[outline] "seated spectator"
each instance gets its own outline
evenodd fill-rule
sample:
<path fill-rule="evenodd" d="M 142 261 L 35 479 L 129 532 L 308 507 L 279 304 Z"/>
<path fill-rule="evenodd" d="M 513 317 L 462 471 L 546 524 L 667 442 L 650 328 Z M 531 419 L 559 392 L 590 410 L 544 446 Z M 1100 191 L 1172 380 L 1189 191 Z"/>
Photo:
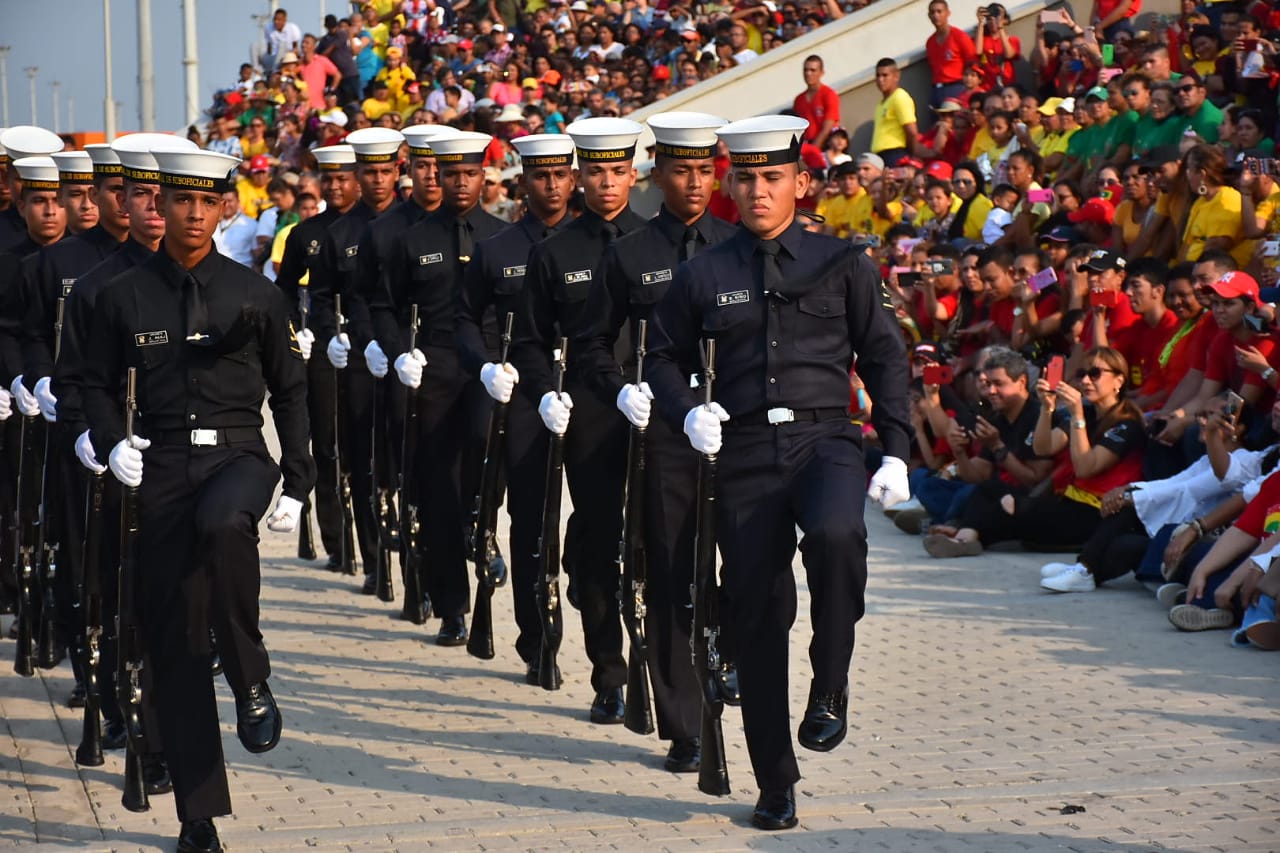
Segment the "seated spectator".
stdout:
<path fill-rule="evenodd" d="M 1053 490 L 1031 496 L 1000 482 L 983 483 L 968 501 L 957 526 L 939 526 L 923 540 L 926 551 L 936 557 L 976 556 L 995 542 L 1015 540 L 1038 546 L 1080 544 L 1088 540 L 1100 522 L 1101 497 L 1115 487 L 1126 485 L 1138 479 L 1145 435 L 1141 411 L 1123 396 L 1129 367 L 1120 353 L 1107 347 L 1090 350 L 1076 379 L 1081 389 L 1064 381 L 1054 390 L 1042 376 L 1035 385 L 1040 404 L 1031 447 L 1039 458 L 1063 458 L 1055 477 Z"/>
<path fill-rule="evenodd" d="M 979 262 L 986 248 L 980 244 L 976 244 L 962 251 L 958 269 L 961 286 L 956 313 L 948 325 L 942 341 L 944 346 L 959 357 L 957 379 L 972 367 L 972 358 L 982 348 L 981 335 L 971 332 L 987 319 L 988 296 L 986 286 L 979 273 Z"/>
<path fill-rule="evenodd" d="M 919 227 L 922 239 L 929 241 L 944 241 L 962 204 L 961 199 L 951 193 L 949 182 L 937 179 L 929 179 L 926 185 L 924 201 L 925 205 L 917 217 L 916 222 Z"/>
<path fill-rule="evenodd" d="M 837 189 L 835 193 L 824 197 L 817 203 L 816 212 L 825 219 L 822 231 L 845 240 L 856 230 L 855 219 L 854 202 L 865 193 L 859 181 L 858 167 L 852 162 L 846 162 L 836 167 L 831 171 Z"/>
<path fill-rule="evenodd" d="M 1115 209 L 1111 241 L 1111 247 L 1121 254 L 1130 257 L 1128 250 L 1137 240 L 1142 231 L 1142 227 L 1154 205 L 1155 199 L 1145 168 L 1138 162 L 1126 164 L 1123 171 L 1123 199 Z"/>
<path fill-rule="evenodd" d="M 1007 229 L 1011 224 L 1013 220 L 1012 212 L 1020 201 L 1020 195 L 1014 187 L 1008 184 L 999 184 L 993 188 L 991 199 L 993 207 L 988 214 L 983 226 L 981 235 L 984 242 L 989 245 L 995 244 L 1002 240 Z"/>
<path fill-rule="evenodd" d="M 1012 252 L 1002 247 L 992 247 L 985 250 L 979 259 L 979 274 L 987 292 L 986 321 L 962 332 L 979 338 L 982 345 L 997 343 L 1006 344 L 1011 342 L 1016 315 L 1017 303 L 1013 295 L 1015 284 L 1012 274 L 1014 257 Z"/>
<path fill-rule="evenodd" d="M 1207 93 L 1204 80 L 1196 70 L 1190 70 L 1174 83 L 1175 102 L 1181 115 L 1183 128 L 1192 130 L 1205 143 L 1217 143 L 1219 139 L 1219 128 L 1223 118 L 1222 111 L 1206 99 Z"/>
<path fill-rule="evenodd" d="M 978 165 L 971 161 L 963 161 L 954 168 L 951 182 L 953 191 L 962 201 L 946 234 L 948 240 L 962 239 L 974 242 L 981 241 L 983 229 L 988 215 L 993 207 L 991 200 L 983 193 L 984 179 Z"/>
<path fill-rule="evenodd" d="M 923 156 L 937 158 L 954 166 L 964 159 L 973 144 L 975 131 L 970 114 L 957 100 L 947 99 L 939 107 L 933 108 L 935 119 L 933 126 L 920 137 L 918 148 Z"/>
<path fill-rule="evenodd" d="M 912 316 L 916 318 L 922 337 L 931 340 L 941 338 L 947 327 L 958 311 L 960 297 L 961 283 L 957 268 L 961 255 L 959 250 L 950 244 L 942 243 L 927 246 L 927 263 L 911 307 Z M 932 267 L 938 265 L 937 271 Z"/>
<path fill-rule="evenodd" d="M 1191 191 L 1198 196 L 1192 207 L 1183 234 L 1179 260 L 1196 261 L 1205 250 L 1216 249 L 1231 251 L 1238 264 L 1246 264 L 1251 258 L 1251 246 L 1242 259 L 1236 249 L 1241 240 L 1241 199 L 1238 191 L 1227 184 L 1226 162 L 1220 148 L 1201 144 L 1189 150 L 1184 158 L 1184 169 Z"/>
<path fill-rule="evenodd" d="M 1078 130 L 1074 117 L 1074 99 L 1053 97 L 1046 100 L 1038 109 L 1042 117 L 1045 134 L 1036 149 L 1042 158 L 1043 169 L 1046 177 L 1054 176 L 1062 165 L 1071 139 Z"/>

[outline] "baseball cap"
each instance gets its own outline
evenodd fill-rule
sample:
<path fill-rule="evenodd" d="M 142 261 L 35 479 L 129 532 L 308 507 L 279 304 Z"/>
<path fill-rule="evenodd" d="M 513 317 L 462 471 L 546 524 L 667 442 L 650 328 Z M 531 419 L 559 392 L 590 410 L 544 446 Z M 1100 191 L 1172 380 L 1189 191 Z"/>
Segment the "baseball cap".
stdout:
<path fill-rule="evenodd" d="M 1248 297 L 1256 303 L 1260 301 L 1259 285 L 1253 277 L 1245 272 L 1233 271 L 1224 274 L 1215 282 L 1204 287 L 1225 299 Z"/>
<path fill-rule="evenodd" d="M 522 89 L 537 89 L 539 85 L 539 81 L 535 78 L 531 77 L 527 77 L 522 80 Z"/>
<path fill-rule="evenodd" d="M 484 179 L 486 182 L 501 183 L 501 170 L 495 167 L 490 166 L 483 169 Z"/>
<path fill-rule="evenodd" d="M 1123 271 L 1128 264 L 1123 256 L 1118 253 L 1104 249 L 1097 249 L 1091 253 L 1088 259 L 1081 265 L 1081 269 L 1097 272 L 1112 270 L 1117 271 Z"/>
<path fill-rule="evenodd" d="M 1091 223 L 1105 225 L 1111 225 L 1114 220 L 1114 211 L 1110 204 L 1100 198 L 1090 198 L 1078 210 L 1068 213 L 1068 220 L 1073 223 Z"/>
<path fill-rule="evenodd" d="M 960 111 L 964 109 L 963 105 L 953 98 L 946 98 L 939 107 L 934 107 L 933 111 L 937 113 L 942 114 Z"/>
<path fill-rule="evenodd" d="M 858 165 L 865 163 L 869 164 L 878 169 L 883 170 L 885 165 L 883 158 L 876 154 L 869 152 L 861 153 L 854 162 Z"/>
<path fill-rule="evenodd" d="M 918 360 L 924 360 L 932 362 L 939 362 L 941 359 L 941 353 L 937 344 L 931 341 L 922 341 L 914 346 L 913 355 L 913 359 Z"/>
<path fill-rule="evenodd" d="M 1041 238 L 1043 242 L 1065 243 L 1070 244 L 1083 242 L 1083 237 L 1078 230 L 1066 225 L 1060 225 L 1053 228 Z"/>
<path fill-rule="evenodd" d="M 1108 90 L 1102 86 L 1095 86 L 1086 93 L 1086 102 L 1090 99 L 1095 99 L 1104 101 L 1108 100 L 1109 96 Z"/>
<path fill-rule="evenodd" d="M 251 158 L 250 163 L 250 172 L 259 172 L 270 171 L 270 161 L 267 155 L 260 154 Z"/>
<path fill-rule="evenodd" d="M 463 50 L 469 50 L 473 48 L 473 44 L 472 40 L 464 38 L 458 41 L 458 47 Z"/>
<path fill-rule="evenodd" d="M 692 29 L 688 29 L 681 32 L 681 38 L 695 40 L 699 39 L 699 34 L 696 30 Z"/>
<path fill-rule="evenodd" d="M 671 72 L 669 67 L 665 65 L 655 65 L 652 71 L 652 76 L 655 81 L 665 81 L 671 79 Z"/>
<path fill-rule="evenodd" d="M 554 69 L 550 69 L 542 75 L 540 79 L 542 83 L 551 86 L 558 86 L 562 79 L 560 72 Z"/>
<path fill-rule="evenodd" d="M 570 11 L 581 11 L 585 12 L 590 10 L 584 0 L 575 0 L 570 7 Z"/>
<path fill-rule="evenodd" d="M 1075 109 L 1076 101 L 1074 97 L 1065 97 L 1057 107 L 1057 111 L 1070 113 L 1074 113 Z"/>
<path fill-rule="evenodd" d="M 1038 112 L 1044 116 L 1054 115 L 1059 108 L 1064 104 L 1064 98 L 1054 96 L 1047 99 L 1038 107 Z"/>
<path fill-rule="evenodd" d="M 934 160 L 929 163 L 925 170 L 926 174 L 931 177 L 941 180 L 948 181 L 952 179 L 953 175 L 953 167 L 945 161 L 941 160 Z"/>

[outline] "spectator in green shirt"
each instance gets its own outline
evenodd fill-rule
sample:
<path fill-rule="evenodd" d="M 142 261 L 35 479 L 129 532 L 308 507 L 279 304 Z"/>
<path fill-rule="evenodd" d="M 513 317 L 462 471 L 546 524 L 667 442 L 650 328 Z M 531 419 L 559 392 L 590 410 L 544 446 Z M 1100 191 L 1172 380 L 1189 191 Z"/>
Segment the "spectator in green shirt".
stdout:
<path fill-rule="evenodd" d="M 1215 144 L 1219 141 L 1219 126 L 1223 118 L 1221 110 L 1206 100 L 1207 90 L 1203 78 L 1193 69 L 1184 74 L 1175 84 L 1176 103 L 1183 118 L 1183 129 L 1190 128 L 1206 143 Z"/>

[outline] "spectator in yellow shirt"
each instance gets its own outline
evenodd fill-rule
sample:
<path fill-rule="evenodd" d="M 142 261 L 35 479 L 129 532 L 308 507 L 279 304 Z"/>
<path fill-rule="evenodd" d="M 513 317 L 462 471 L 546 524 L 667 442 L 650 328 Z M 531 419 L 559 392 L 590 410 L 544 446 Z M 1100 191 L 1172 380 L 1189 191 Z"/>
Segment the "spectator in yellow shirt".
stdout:
<path fill-rule="evenodd" d="M 414 72 L 404 63 L 403 53 L 399 47 L 388 47 L 386 54 L 386 66 L 380 70 L 375 79 L 385 81 L 388 87 L 390 99 L 394 109 L 400 113 L 409 106 L 409 100 L 405 90 L 408 83 L 416 79 Z"/>
<path fill-rule="evenodd" d="M 1205 251 L 1218 250 L 1231 252 L 1234 256 L 1240 248 L 1242 203 L 1239 192 L 1226 184 L 1226 161 L 1220 147 L 1199 143 L 1184 155 L 1184 171 L 1192 192 L 1198 196 L 1191 208 L 1183 234 L 1177 261 L 1196 261 Z M 1247 264 L 1251 258 L 1245 255 L 1242 265 Z"/>
<path fill-rule="evenodd" d="M 241 210 L 246 215 L 256 220 L 262 212 L 272 206 L 268 191 L 268 185 L 271 179 L 271 167 L 269 159 L 264 153 L 251 158 L 250 163 L 249 176 L 240 178 L 237 182 L 236 190 L 239 197 Z"/>
<path fill-rule="evenodd" d="M 816 212 L 825 219 L 823 230 L 827 233 L 846 240 L 854 230 L 853 207 L 856 200 L 866 194 L 859 182 L 857 166 L 852 162 L 845 162 L 835 167 L 832 172 L 840 191 L 835 195 L 819 201 Z"/>
<path fill-rule="evenodd" d="M 882 58 L 876 64 L 876 84 L 883 97 L 875 109 L 871 150 L 878 155 L 890 166 L 896 165 L 898 160 L 914 152 L 918 146 L 917 120 L 914 102 L 910 95 L 899 86 L 900 71 L 892 58 Z"/>
<path fill-rule="evenodd" d="M 362 102 L 361 109 L 371 121 L 375 122 L 385 114 L 393 111 L 394 107 L 390 99 L 390 91 L 386 80 L 379 79 L 373 82 L 371 88 L 371 95 Z"/>
<path fill-rule="evenodd" d="M 893 182 L 880 177 L 873 180 L 865 192 L 854 200 L 851 211 L 854 234 L 876 235 L 883 241 L 892 226 L 901 222 L 902 203 L 896 200 L 896 188 Z"/>

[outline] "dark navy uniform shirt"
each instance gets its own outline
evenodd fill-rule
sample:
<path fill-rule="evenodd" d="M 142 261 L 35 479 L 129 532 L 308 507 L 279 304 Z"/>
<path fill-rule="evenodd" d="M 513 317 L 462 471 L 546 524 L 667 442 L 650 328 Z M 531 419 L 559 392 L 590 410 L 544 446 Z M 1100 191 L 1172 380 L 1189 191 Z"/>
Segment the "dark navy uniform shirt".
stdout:
<path fill-rule="evenodd" d="M 14 378 L 23 373 L 22 341 L 25 312 L 23 300 L 24 296 L 24 276 L 28 273 L 23 264 L 42 248 L 25 230 L 20 239 L 11 243 L 6 250 L 0 253 L 0 382 L 6 390 L 10 387 Z"/>
<path fill-rule="evenodd" d="M 283 292 L 295 318 L 299 317 L 298 310 L 300 293 L 310 285 L 310 277 L 307 285 L 302 285 L 301 280 L 318 262 L 327 228 L 342 215 L 332 206 L 297 225 L 291 230 L 286 240 L 283 255 L 276 275 L 276 285 Z"/>
<path fill-rule="evenodd" d="M 370 224 L 390 212 L 391 206 L 379 213 L 362 200 L 328 226 L 318 260 L 312 268 L 309 283 L 311 302 L 311 326 L 323 347 L 337 332 L 334 295 L 341 295 L 343 312 L 349 324 L 348 331 L 354 353 L 360 353 L 373 334 L 367 306 L 356 285 L 360 242 Z"/>

